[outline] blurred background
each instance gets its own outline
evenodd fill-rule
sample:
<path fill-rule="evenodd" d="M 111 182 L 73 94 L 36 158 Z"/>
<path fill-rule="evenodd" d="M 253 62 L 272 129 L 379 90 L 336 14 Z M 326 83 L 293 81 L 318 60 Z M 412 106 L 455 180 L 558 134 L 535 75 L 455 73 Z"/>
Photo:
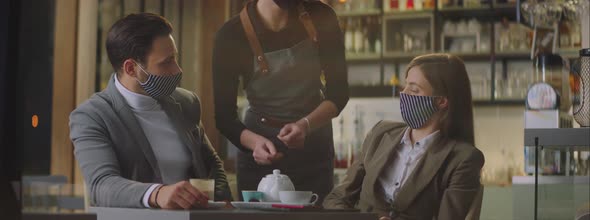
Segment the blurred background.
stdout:
<path fill-rule="evenodd" d="M 324 0 L 336 10 L 344 36 L 351 98 L 341 115 L 333 120 L 336 155 L 336 182 L 341 181 L 347 168 L 354 160 L 366 133 L 381 119 L 401 121 L 398 96 L 404 84 L 406 65 L 416 55 L 435 52 L 453 53 L 464 60 L 471 80 L 475 117 L 476 146 L 485 153 L 486 162 L 481 174 L 484 190 L 480 219 L 532 219 L 535 212 L 543 219 L 574 219 L 590 209 L 590 143 L 585 142 L 590 135 L 588 128 L 566 130 L 581 127 L 574 115 L 580 104 L 580 49 L 590 47 L 590 2 L 584 0 Z M 223 159 L 235 194 L 236 148 L 219 134 L 214 124 L 211 62 L 213 41 L 216 32 L 224 22 L 239 13 L 246 1 L 240 0 L 9 0 L 0 2 L 1 32 L 0 55 L 1 157 L 2 182 L 11 182 L 19 204 L 25 212 L 85 212 L 84 183 L 73 154 L 73 147 L 69 137 L 68 117 L 70 112 L 94 93 L 103 90 L 113 69 L 108 61 L 105 45 L 106 33 L 115 21 L 130 13 L 149 12 L 162 15 L 172 23 L 179 54 L 179 64 L 184 69 L 181 87 L 197 92 L 202 102 L 204 127 L 209 138 Z M 531 105 L 538 96 L 527 96 L 532 85 L 542 82 L 550 85 L 559 96 L 559 101 L 543 110 Z M 535 155 L 535 147 L 530 140 L 535 137 L 567 141 L 547 144 Z M 551 136 L 528 132 L 535 128 L 552 128 Z M 541 177 L 537 185 L 539 192 L 535 199 L 533 174 L 536 170 Z M 247 102 L 241 90 L 238 106 L 242 112 L 247 108 Z M 535 166 L 534 157 L 538 156 L 539 164 Z"/>

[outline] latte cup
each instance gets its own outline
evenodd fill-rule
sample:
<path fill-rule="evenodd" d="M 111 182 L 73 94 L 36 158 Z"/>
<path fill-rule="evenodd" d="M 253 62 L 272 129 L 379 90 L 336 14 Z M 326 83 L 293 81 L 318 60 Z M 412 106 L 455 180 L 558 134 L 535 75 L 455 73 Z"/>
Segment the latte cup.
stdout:
<path fill-rule="evenodd" d="M 315 194 L 310 191 L 279 191 L 279 196 L 281 203 L 290 204 L 315 204 L 319 198 L 317 194 Z"/>

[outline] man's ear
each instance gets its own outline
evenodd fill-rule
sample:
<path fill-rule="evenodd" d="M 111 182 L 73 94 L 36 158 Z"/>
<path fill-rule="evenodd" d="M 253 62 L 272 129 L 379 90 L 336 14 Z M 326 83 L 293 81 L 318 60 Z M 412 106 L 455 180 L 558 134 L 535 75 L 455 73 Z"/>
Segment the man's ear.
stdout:
<path fill-rule="evenodd" d="M 438 109 L 444 109 L 448 108 L 449 104 L 448 98 L 446 97 L 441 97 L 437 99 L 437 105 Z"/>
<path fill-rule="evenodd" d="M 140 71 L 137 63 L 132 59 L 127 59 L 123 62 L 122 69 L 122 73 L 133 77 L 135 78 L 137 75 L 137 71 Z"/>

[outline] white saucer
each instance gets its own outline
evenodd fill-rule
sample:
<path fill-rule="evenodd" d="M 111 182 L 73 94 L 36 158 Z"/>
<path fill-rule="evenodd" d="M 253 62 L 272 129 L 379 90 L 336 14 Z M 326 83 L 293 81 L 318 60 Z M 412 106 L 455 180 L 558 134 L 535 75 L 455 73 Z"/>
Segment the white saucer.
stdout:
<path fill-rule="evenodd" d="M 231 203 L 235 208 L 242 209 L 272 209 L 274 204 L 279 205 L 295 205 L 300 206 L 302 205 L 306 207 L 311 206 L 315 205 L 311 203 L 303 204 L 289 204 L 278 202 L 242 202 L 239 201 L 235 202 L 231 202 Z"/>
<path fill-rule="evenodd" d="M 211 208 L 217 209 L 218 208 L 224 208 L 226 204 L 226 202 L 220 201 L 221 202 L 217 202 L 210 200 L 208 202 L 208 207 Z"/>

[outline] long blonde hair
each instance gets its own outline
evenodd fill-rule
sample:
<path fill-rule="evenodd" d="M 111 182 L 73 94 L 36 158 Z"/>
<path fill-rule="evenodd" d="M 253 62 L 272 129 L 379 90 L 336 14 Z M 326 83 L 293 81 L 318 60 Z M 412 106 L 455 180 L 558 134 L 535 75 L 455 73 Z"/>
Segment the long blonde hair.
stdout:
<path fill-rule="evenodd" d="M 429 54 L 415 57 L 406 68 L 406 78 L 409 70 L 414 67 L 419 67 L 428 81 L 433 86 L 434 95 L 447 97 L 449 105 L 444 111 L 440 120 L 441 126 L 441 133 L 443 137 L 459 141 L 463 141 L 474 145 L 473 108 L 470 81 L 463 61 L 459 57 L 449 54 Z"/>

